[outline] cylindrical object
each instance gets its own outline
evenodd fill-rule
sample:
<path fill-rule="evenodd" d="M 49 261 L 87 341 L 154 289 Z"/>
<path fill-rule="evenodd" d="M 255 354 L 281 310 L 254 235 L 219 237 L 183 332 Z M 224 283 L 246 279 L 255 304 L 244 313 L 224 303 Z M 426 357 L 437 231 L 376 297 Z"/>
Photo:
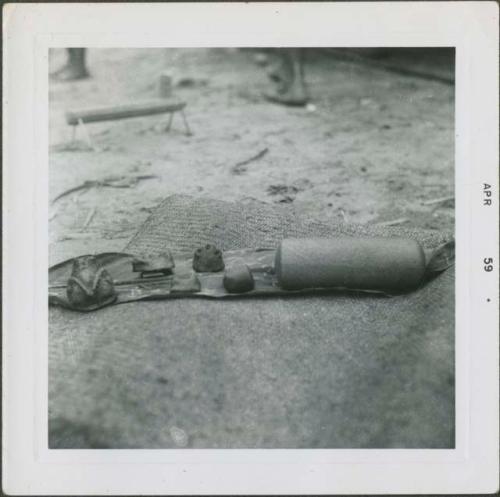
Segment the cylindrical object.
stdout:
<path fill-rule="evenodd" d="M 164 72 L 160 74 L 158 87 L 159 93 L 159 97 L 162 98 L 167 98 L 171 96 L 172 92 L 172 79 L 171 75 L 167 72 Z"/>
<path fill-rule="evenodd" d="M 374 290 L 392 292 L 402 292 L 414 289 L 422 282 L 426 268 L 425 254 L 419 243 L 411 239 L 399 238 L 369 238 L 340 237 L 329 239 L 286 239 L 282 241 L 276 253 L 275 262 L 275 270 L 279 287 L 288 290 L 323 288 L 332 288 L 360 290 Z"/>

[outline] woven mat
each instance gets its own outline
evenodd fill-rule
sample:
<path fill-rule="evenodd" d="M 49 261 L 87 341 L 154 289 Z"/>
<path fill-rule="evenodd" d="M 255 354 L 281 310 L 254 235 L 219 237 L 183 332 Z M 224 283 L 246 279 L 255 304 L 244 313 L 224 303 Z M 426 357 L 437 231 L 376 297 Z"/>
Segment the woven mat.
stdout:
<path fill-rule="evenodd" d="M 365 295 L 335 295 L 242 299 L 220 302 L 195 299 L 131 303 L 84 315 L 57 308 L 50 308 L 49 373 L 49 443 L 52 448 L 287 448 L 320 448 L 454 447 L 454 271 L 450 268 L 416 293 L 391 298 Z M 408 236 L 430 248 L 449 240 L 452 234 L 408 229 L 328 224 L 304 218 L 289 209 L 254 203 L 237 204 L 201 198 L 173 196 L 162 202 L 124 250 L 132 253 L 155 252 L 167 246 L 176 253 L 193 251 L 199 244 L 214 243 L 223 249 L 274 247 L 282 237 L 353 235 Z"/>
<path fill-rule="evenodd" d="M 184 195 L 174 195 L 164 200 L 127 245 L 125 251 L 133 253 L 149 252 L 154 253 L 169 247 L 176 253 L 193 252 L 197 247 L 206 243 L 215 243 L 223 250 L 246 248 L 274 248 L 284 237 L 303 238 L 311 236 L 326 237 L 338 235 L 365 236 L 401 236 L 416 239 L 426 247 L 432 248 L 451 239 L 453 234 L 427 230 L 419 230 L 400 227 L 386 227 L 346 224 L 329 224 L 297 214 L 292 207 L 278 206 L 252 201 L 244 203 L 233 203 L 212 199 L 191 197 Z"/>

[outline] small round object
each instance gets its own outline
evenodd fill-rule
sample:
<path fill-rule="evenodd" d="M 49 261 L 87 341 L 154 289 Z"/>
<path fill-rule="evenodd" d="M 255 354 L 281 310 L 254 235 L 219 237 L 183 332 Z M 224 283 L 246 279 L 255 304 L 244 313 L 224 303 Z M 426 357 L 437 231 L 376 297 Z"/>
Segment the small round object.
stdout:
<path fill-rule="evenodd" d="M 225 289 L 230 293 L 245 293 L 254 289 L 254 279 L 252 274 L 246 265 L 239 265 L 226 269 L 225 272 L 223 282 Z"/>
<path fill-rule="evenodd" d="M 216 246 L 209 244 L 206 245 L 197 249 L 194 254 L 193 259 L 193 269 L 197 272 L 217 272 L 222 271 L 225 267 L 221 251 Z"/>

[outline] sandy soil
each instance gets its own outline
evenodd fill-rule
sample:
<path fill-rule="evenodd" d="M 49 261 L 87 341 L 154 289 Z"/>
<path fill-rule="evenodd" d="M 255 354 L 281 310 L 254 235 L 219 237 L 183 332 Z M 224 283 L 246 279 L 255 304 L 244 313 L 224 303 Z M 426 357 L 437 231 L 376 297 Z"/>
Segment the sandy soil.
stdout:
<path fill-rule="evenodd" d="M 122 249 L 154 207 L 168 194 L 183 193 L 233 200 L 250 197 L 263 201 L 293 204 L 298 210 L 327 220 L 360 223 L 380 223 L 405 218 L 404 225 L 440 229 L 452 229 L 454 222 L 453 204 L 425 205 L 425 201 L 454 194 L 454 91 L 452 85 L 399 75 L 375 68 L 314 55 L 308 60 L 306 76 L 313 100 L 309 108 L 287 108 L 267 102 L 261 95 L 269 86 L 265 71 L 256 65 L 253 52 L 230 49 L 95 49 L 88 52 L 92 79 L 71 83 L 50 83 L 50 199 L 81 183 L 111 177 L 156 176 L 126 188 L 91 188 L 63 197 L 50 207 L 50 264 L 79 254 Z M 183 80 L 189 84 L 174 86 L 174 96 L 187 102 L 186 113 L 194 135 L 186 137 L 180 116 L 175 117 L 172 131 L 166 133 L 160 129 L 167 117 L 149 117 L 87 125 L 97 151 L 89 150 L 79 129 L 76 144 L 70 144 L 70 130 L 63 119 L 66 110 L 112 103 L 136 102 L 156 97 L 158 76 L 163 71 L 169 71 L 175 83 Z M 59 49 L 51 54 L 51 69 L 64 62 L 65 53 Z M 261 158 L 235 170 L 235 165 L 261 153 Z"/>

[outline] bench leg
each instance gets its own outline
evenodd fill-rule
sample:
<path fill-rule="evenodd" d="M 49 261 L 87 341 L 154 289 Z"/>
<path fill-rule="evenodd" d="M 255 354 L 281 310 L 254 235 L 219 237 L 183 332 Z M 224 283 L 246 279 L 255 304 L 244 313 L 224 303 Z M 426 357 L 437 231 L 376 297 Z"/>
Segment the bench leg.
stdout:
<path fill-rule="evenodd" d="M 184 110 L 182 110 L 180 111 L 184 124 L 184 125 L 186 129 L 186 134 L 189 136 L 193 135 L 190 129 L 189 125 L 187 121 L 186 114 L 185 116 Z"/>
<path fill-rule="evenodd" d="M 90 133 L 89 132 L 82 119 L 79 119 L 78 122 L 84 134 L 85 140 L 86 141 L 88 146 L 95 152 L 99 151 L 98 150 L 97 147 L 93 144 Z"/>
<path fill-rule="evenodd" d="M 167 125 L 165 129 L 166 132 L 170 131 L 173 120 L 174 114 L 174 112 L 171 112 L 169 115 L 169 119 Z"/>

